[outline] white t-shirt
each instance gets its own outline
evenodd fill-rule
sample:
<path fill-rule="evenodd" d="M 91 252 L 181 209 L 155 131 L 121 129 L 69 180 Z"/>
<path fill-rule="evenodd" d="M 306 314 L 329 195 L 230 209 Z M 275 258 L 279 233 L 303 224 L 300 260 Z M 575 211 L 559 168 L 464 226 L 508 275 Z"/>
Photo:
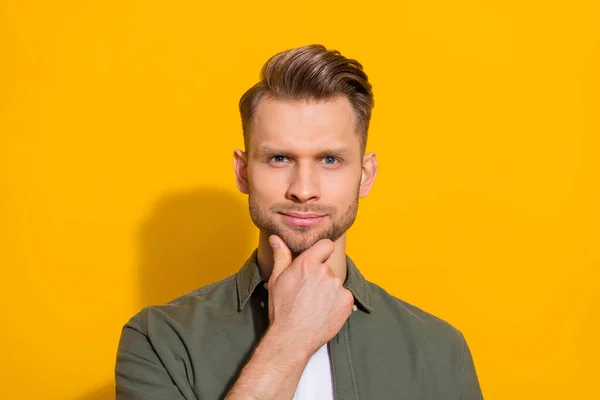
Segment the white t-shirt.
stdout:
<path fill-rule="evenodd" d="M 334 400 L 333 391 L 334 393 L 332 374 L 328 345 L 326 344 L 313 354 L 303 372 L 297 387 L 293 400 Z"/>

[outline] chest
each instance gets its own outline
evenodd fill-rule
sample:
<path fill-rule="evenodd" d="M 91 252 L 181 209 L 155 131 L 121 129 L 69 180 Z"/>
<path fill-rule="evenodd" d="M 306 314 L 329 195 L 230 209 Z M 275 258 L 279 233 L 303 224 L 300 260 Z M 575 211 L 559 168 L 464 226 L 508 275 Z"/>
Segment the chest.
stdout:
<path fill-rule="evenodd" d="M 430 370 L 426 358 L 409 336 L 396 333 L 394 328 L 383 330 L 365 317 L 353 315 L 333 339 L 312 357 L 300 380 L 294 400 L 315 399 L 357 400 L 366 399 L 391 400 L 452 399 L 453 395 L 439 396 L 441 385 L 436 380 L 436 375 Z M 192 351 L 189 380 L 197 399 L 220 399 L 224 397 L 251 356 L 253 350 L 266 329 L 268 315 L 260 313 L 227 330 L 208 332 L 200 338 L 196 351 Z"/>
<path fill-rule="evenodd" d="M 334 396 L 333 389 L 333 380 L 330 355 L 328 345 L 326 344 L 316 351 L 310 359 L 303 372 L 299 381 L 293 400 L 333 400 Z"/>

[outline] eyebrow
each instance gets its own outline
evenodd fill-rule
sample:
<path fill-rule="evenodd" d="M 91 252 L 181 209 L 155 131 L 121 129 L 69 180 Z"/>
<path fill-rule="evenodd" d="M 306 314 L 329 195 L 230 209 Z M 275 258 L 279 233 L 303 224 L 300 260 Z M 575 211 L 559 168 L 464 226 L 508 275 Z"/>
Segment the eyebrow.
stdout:
<path fill-rule="evenodd" d="M 341 157 L 347 154 L 349 150 L 347 146 L 341 146 L 335 148 L 322 150 L 317 153 L 318 158 L 329 156 Z M 271 155 L 291 155 L 293 152 L 282 150 L 278 150 L 277 148 L 273 148 L 266 145 L 261 145 L 258 150 L 257 153 L 262 156 Z"/>

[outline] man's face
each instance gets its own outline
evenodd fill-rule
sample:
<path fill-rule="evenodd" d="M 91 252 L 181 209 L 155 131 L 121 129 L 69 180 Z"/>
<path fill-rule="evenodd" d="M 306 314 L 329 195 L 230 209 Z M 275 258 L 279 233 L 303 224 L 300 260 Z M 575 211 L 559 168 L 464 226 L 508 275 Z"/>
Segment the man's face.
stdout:
<path fill-rule="evenodd" d="M 356 130 L 356 119 L 352 106 L 346 97 L 340 96 L 327 101 L 314 102 L 267 99 L 261 100 L 254 116 L 247 146 L 245 173 L 247 180 L 246 188 L 239 188 L 249 194 L 250 215 L 256 226 L 267 235 L 275 234 L 282 238 L 293 254 L 297 255 L 306 250 L 319 240 L 325 238 L 335 241 L 352 225 L 356 217 L 363 173 L 363 159 L 360 138 Z M 239 186 L 240 171 L 236 165 Z"/>

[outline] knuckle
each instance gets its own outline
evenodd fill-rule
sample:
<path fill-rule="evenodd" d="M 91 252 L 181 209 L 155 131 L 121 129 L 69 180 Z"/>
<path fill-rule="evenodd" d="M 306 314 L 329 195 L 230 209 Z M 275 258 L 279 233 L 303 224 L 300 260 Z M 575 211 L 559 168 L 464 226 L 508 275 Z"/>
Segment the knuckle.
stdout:
<path fill-rule="evenodd" d="M 300 274 L 301 275 L 305 277 L 310 275 L 311 273 L 311 269 L 309 263 L 302 261 L 300 261 L 297 266 L 297 270 Z"/>
<path fill-rule="evenodd" d="M 285 252 L 281 251 L 274 255 L 274 260 L 283 263 L 287 263 L 288 259 L 288 255 Z"/>
<path fill-rule="evenodd" d="M 343 287 L 343 285 L 342 280 L 338 277 L 334 277 L 333 279 L 334 283 L 334 287 L 337 289 L 339 289 Z"/>
<path fill-rule="evenodd" d="M 303 259 L 303 260 L 300 261 L 300 266 L 299 264 L 301 270 L 305 271 L 309 270 L 310 266 L 310 263 Z"/>
<path fill-rule="evenodd" d="M 352 293 L 348 290 L 347 289 L 344 295 L 344 302 L 349 306 L 353 305 L 354 303 L 354 297 Z"/>

